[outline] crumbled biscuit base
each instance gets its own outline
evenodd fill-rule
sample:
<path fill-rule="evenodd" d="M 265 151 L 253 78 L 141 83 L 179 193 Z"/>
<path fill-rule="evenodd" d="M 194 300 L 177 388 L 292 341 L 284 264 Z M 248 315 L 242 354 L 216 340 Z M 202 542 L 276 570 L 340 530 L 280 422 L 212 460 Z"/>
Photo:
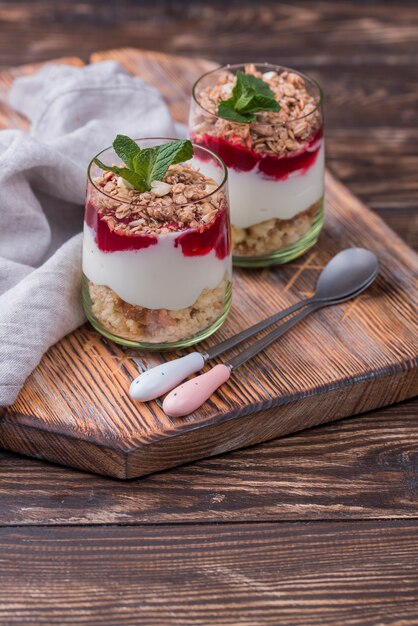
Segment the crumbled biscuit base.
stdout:
<path fill-rule="evenodd" d="M 268 84 L 280 105 L 280 112 L 265 111 L 257 113 L 257 122 L 247 123 L 239 123 L 205 114 L 196 109 L 192 125 L 193 132 L 196 136 L 195 141 L 199 144 L 199 136 L 206 134 L 222 137 L 234 143 L 239 144 L 258 152 L 280 156 L 300 150 L 319 128 L 322 124 L 321 114 L 318 108 L 318 98 L 309 93 L 304 80 L 299 74 L 286 71 L 280 72 L 268 71 L 263 74 L 252 65 L 246 65 L 245 72 L 261 79 Z M 197 95 L 197 100 L 202 108 L 216 116 L 219 102 L 230 98 L 235 81 L 235 75 L 229 71 L 220 72 L 216 84 L 203 88 Z"/>
<path fill-rule="evenodd" d="M 164 234 L 189 228 L 203 228 L 213 220 L 218 212 L 226 209 L 227 203 L 223 190 L 214 193 L 218 186 L 215 181 L 188 165 L 170 165 L 161 185 L 153 185 L 151 191 L 143 192 L 128 188 L 124 180 L 112 172 L 105 172 L 93 180 L 95 186 L 90 186 L 90 200 L 102 214 L 101 219 L 105 220 L 111 230 L 121 234 Z"/>
<path fill-rule="evenodd" d="M 278 250 L 287 248 L 301 239 L 310 229 L 315 219 L 318 210 L 322 204 L 322 199 L 320 201 L 312 205 L 305 211 L 288 220 L 276 219 L 271 219 L 246 228 L 238 228 L 232 224 L 232 251 L 235 256 L 261 256 Z"/>
<path fill-rule="evenodd" d="M 116 336 L 134 341 L 149 343 L 171 343 L 194 337 L 214 323 L 223 313 L 225 301 L 229 280 L 225 277 L 215 289 L 204 289 L 197 300 L 192 306 L 178 310 L 156 309 L 149 309 L 129 304 L 124 301 L 111 289 L 105 286 L 88 282 L 92 313 L 104 328 Z"/>

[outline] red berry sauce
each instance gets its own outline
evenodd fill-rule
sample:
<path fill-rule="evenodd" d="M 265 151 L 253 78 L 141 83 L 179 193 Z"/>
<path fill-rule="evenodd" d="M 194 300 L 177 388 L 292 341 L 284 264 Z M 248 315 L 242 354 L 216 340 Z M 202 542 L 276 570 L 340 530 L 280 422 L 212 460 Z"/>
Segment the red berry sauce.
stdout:
<path fill-rule="evenodd" d="M 188 257 L 199 256 L 203 256 L 209 253 L 214 249 L 217 258 L 221 260 L 225 258 L 230 252 L 230 243 L 229 230 L 225 211 L 218 213 L 213 222 L 207 228 L 190 230 L 177 237 L 175 241 L 175 247 L 181 246 L 182 251 L 184 256 Z"/>
<path fill-rule="evenodd" d="M 99 249 L 104 252 L 129 251 L 133 251 L 145 248 L 158 243 L 157 236 L 141 234 L 126 234 L 122 232 L 116 233 L 110 229 L 107 222 L 102 219 L 103 216 L 100 210 L 89 200 L 86 205 L 85 220 L 87 224 L 95 233 L 95 240 Z"/>
<path fill-rule="evenodd" d="M 224 259 L 230 252 L 229 232 L 226 211 L 220 211 L 211 224 L 204 228 L 192 229 L 186 231 L 174 240 L 175 247 L 180 246 L 184 256 L 190 257 L 197 256 L 203 256 L 215 249 L 217 258 Z M 107 221 L 102 219 L 103 215 L 90 199 L 86 204 L 85 219 L 86 223 L 95 233 L 95 240 L 98 247 L 102 252 L 135 251 L 149 247 L 158 243 L 157 235 L 137 234 L 127 234 L 122 231 L 117 233 L 109 228 Z M 173 230 L 180 229 L 176 224 L 166 224 Z M 120 222 L 129 223 L 130 219 L 126 218 L 117 220 Z"/>
<path fill-rule="evenodd" d="M 320 141 L 323 135 L 323 130 L 321 126 L 312 135 L 303 148 L 286 156 L 275 156 L 255 151 L 239 143 L 241 138 L 237 137 L 235 143 L 233 137 L 229 140 L 216 136 L 212 136 L 206 133 L 202 136 L 191 135 L 191 140 L 196 143 L 211 150 L 221 158 L 228 167 L 243 172 L 252 171 L 257 165 L 259 171 L 268 178 L 273 178 L 277 180 L 285 180 L 292 172 L 299 171 L 304 174 L 315 162 L 320 149 Z"/>

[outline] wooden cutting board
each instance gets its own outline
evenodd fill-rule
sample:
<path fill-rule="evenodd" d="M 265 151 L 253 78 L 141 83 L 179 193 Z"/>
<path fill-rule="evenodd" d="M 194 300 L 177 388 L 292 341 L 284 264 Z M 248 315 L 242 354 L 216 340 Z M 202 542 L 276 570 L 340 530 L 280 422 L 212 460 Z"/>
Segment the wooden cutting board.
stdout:
<path fill-rule="evenodd" d="M 189 461 L 264 441 L 316 425 L 400 401 L 418 394 L 418 353 L 414 282 L 418 274 L 418 258 L 384 223 L 329 174 L 327 174 L 326 224 L 318 245 L 301 258 L 285 266 L 261 270 L 237 270 L 234 274 L 233 310 L 223 328 L 202 344 L 204 348 L 311 294 L 319 272 L 335 253 L 349 246 L 366 246 L 378 255 L 381 265 L 380 276 L 369 290 L 352 302 L 318 312 L 244 366 L 196 413 L 181 419 L 171 419 L 164 414 L 159 401 L 138 405 L 130 399 L 127 392 L 131 381 L 138 373 L 130 353 L 107 341 L 86 325 L 66 337 L 50 349 L 27 381 L 16 402 L 2 412 L 0 422 L 0 446 L 27 455 L 124 479 L 140 476 Z M 136 50 L 117 50 L 93 55 L 92 62 L 113 58 L 161 90 L 176 120 L 186 122 L 191 85 L 200 74 L 214 66 L 210 62 Z M 0 98 L 4 97 L 14 77 L 35 71 L 35 65 L 0 73 Z M 5 127 L 26 127 L 28 123 L 1 103 L 0 122 Z M 141 354 L 143 370 L 175 355 Z M 73 64 L 82 64 L 78 59 L 66 59 Z"/>

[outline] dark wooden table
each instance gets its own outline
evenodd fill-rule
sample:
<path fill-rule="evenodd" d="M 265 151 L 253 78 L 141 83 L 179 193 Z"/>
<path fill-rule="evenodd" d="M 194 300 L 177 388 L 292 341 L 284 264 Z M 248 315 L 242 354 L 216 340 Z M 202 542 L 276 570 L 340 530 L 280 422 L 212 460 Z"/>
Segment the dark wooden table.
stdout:
<path fill-rule="evenodd" d="M 418 445 L 417 402 L 412 401 L 132 482 L 122 483 L 0 452 L 0 624 L 104 624 L 108 626 L 146 624 L 298 624 L 304 626 L 330 624 L 418 624 Z M 209 57 L 219 61 L 266 60 L 288 64 L 311 73 L 321 82 L 327 95 L 328 164 L 331 170 L 412 245 L 417 246 L 418 158 L 418 2 L 299 2 L 295 3 L 235 2 L 101 2 L 0 2 L 0 68 L 67 55 L 87 56 L 96 49 L 131 46 Z"/>

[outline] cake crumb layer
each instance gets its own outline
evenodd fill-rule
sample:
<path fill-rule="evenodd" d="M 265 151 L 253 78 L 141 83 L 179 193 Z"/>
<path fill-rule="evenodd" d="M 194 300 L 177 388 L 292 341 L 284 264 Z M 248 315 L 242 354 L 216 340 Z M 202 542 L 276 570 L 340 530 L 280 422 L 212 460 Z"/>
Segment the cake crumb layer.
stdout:
<path fill-rule="evenodd" d="M 150 309 L 129 304 L 123 300 L 111 289 L 103 285 L 97 285 L 88 280 L 88 287 L 91 303 L 91 311 L 99 323 L 109 332 L 123 339 L 145 343 L 172 343 L 194 337 L 212 325 L 223 314 L 230 284 L 229 279 L 225 276 L 215 289 L 204 289 L 198 298 L 192 306 L 178 310 L 158 309 Z"/>
<path fill-rule="evenodd" d="M 246 256 L 251 257 L 258 256 L 262 256 L 278 250 L 286 248 L 294 244 L 308 233 L 314 222 L 318 212 L 322 206 L 322 199 L 305 210 L 289 220 L 275 219 L 271 219 L 246 228 L 239 228 L 233 225 L 231 227 L 233 252 L 235 256 Z"/>

